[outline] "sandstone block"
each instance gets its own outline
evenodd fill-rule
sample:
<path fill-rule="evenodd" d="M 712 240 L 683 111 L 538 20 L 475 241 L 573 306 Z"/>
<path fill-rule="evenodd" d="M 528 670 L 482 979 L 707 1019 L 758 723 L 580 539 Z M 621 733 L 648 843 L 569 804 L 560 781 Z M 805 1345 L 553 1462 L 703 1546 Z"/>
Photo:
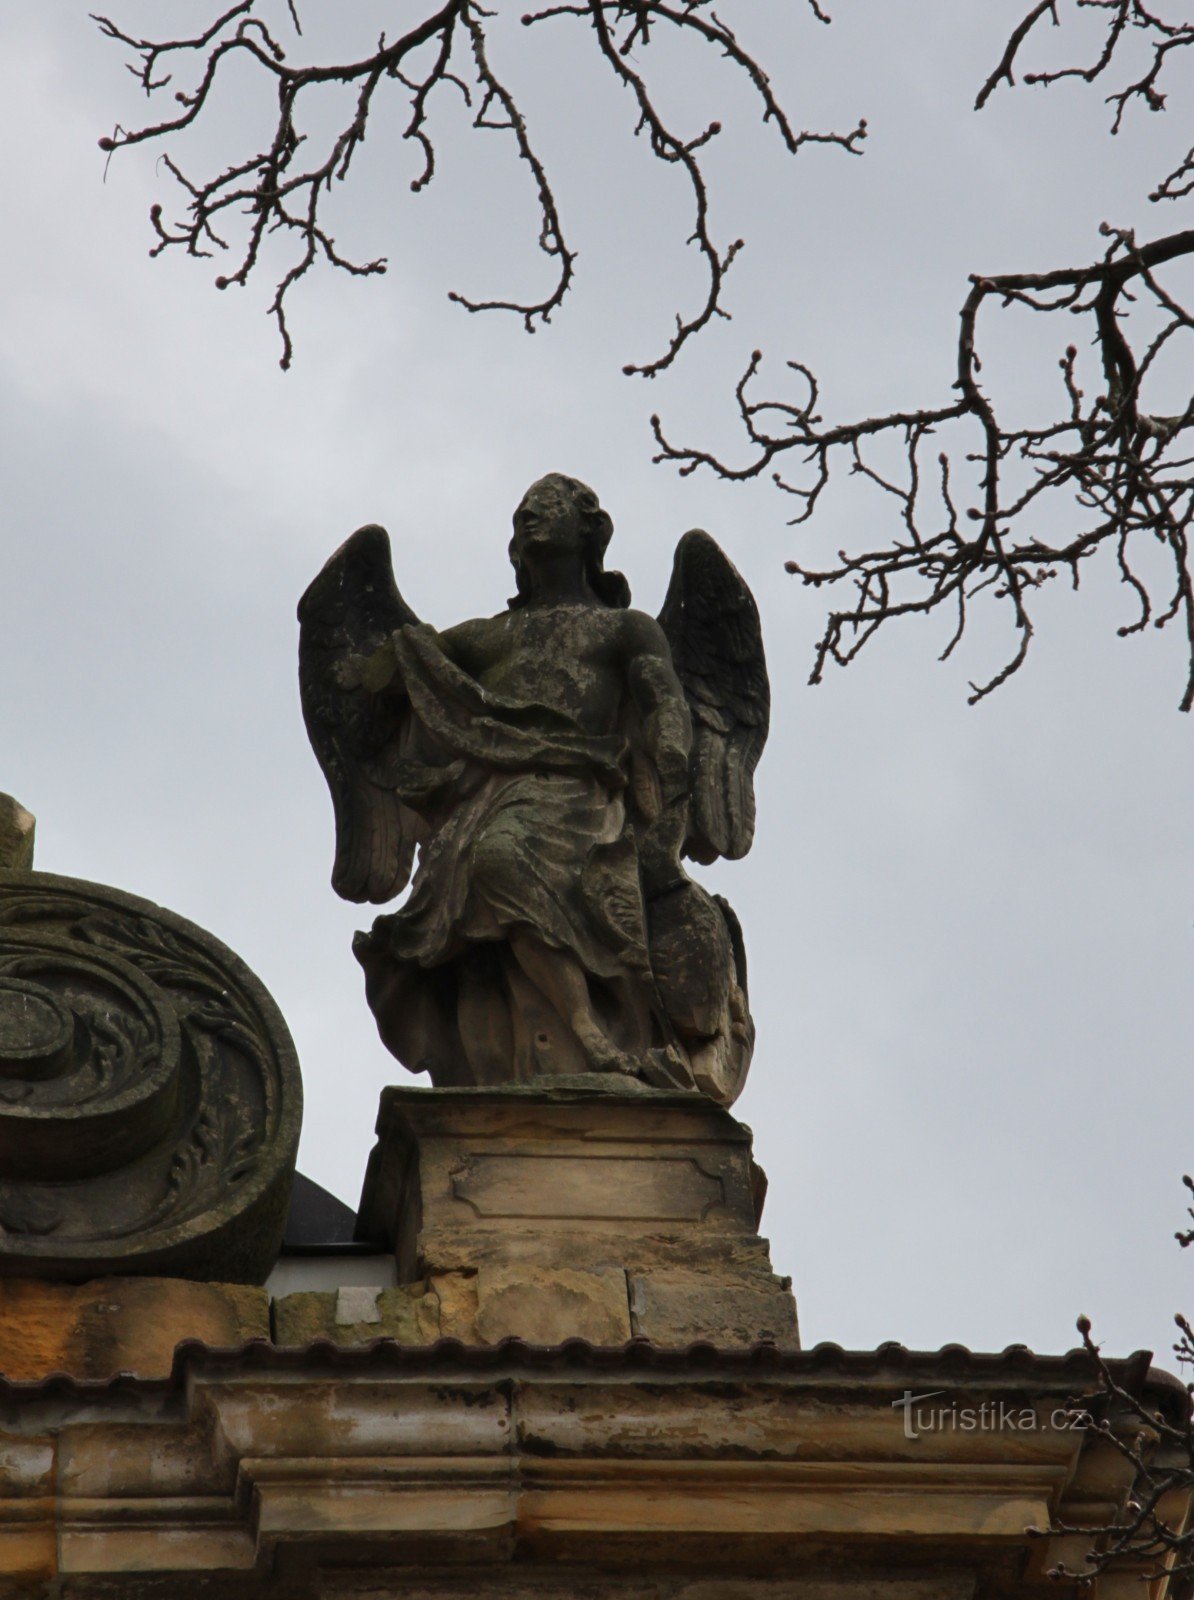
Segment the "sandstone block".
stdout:
<path fill-rule="evenodd" d="M 449 1271 L 431 1274 L 429 1285 L 437 1303 L 437 1322 L 429 1338 L 454 1337 L 469 1343 L 477 1340 L 478 1289 L 476 1271 Z"/>
<path fill-rule="evenodd" d="M 573 1270 L 591 1270 L 615 1267 L 646 1274 L 656 1272 L 707 1273 L 734 1279 L 772 1273 L 768 1241 L 757 1237 L 714 1235 L 708 1237 L 629 1229 L 586 1230 L 583 1234 L 571 1232 L 564 1226 L 546 1226 L 520 1234 L 448 1227 L 422 1230 L 420 1238 L 424 1262 L 434 1263 L 435 1270 L 454 1273 L 475 1271 L 486 1264 L 544 1267 L 554 1262 Z"/>
<path fill-rule="evenodd" d="M 608 1268 L 592 1271 L 575 1271 L 564 1268 L 537 1271 L 518 1266 L 509 1267 L 485 1266 L 477 1272 L 476 1332 L 481 1342 L 492 1343 L 513 1335 L 535 1344 L 558 1344 L 569 1338 L 582 1338 L 599 1345 L 622 1345 L 632 1336 L 626 1276 L 622 1269 Z"/>
<path fill-rule="evenodd" d="M 667 1345 L 684 1345 L 703 1340 L 719 1346 L 738 1346 L 766 1340 L 793 1347 L 798 1344 L 796 1305 L 786 1282 L 772 1274 L 732 1283 L 710 1275 L 655 1273 L 630 1276 L 630 1308 L 634 1334 Z"/>
<path fill-rule="evenodd" d="M 75 1285 L 28 1279 L 0 1279 L 0 1372 L 12 1380 L 35 1380 L 58 1370 L 80 1378 L 103 1378 L 125 1371 L 146 1379 L 169 1374 L 177 1344 L 193 1338 L 213 1346 L 236 1346 L 252 1338 L 269 1338 L 269 1304 L 263 1289 L 242 1285 L 196 1283 L 179 1279 L 111 1278 Z"/>
<path fill-rule="evenodd" d="M 365 1289 L 299 1292 L 275 1300 L 273 1307 L 275 1343 L 301 1347 L 323 1338 L 345 1346 L 366 1343 L 382 1337 L 413 1345 L 429 1343 L 440 1337 L 440 1297 L 424 1282 L 377 1291 Z"/>

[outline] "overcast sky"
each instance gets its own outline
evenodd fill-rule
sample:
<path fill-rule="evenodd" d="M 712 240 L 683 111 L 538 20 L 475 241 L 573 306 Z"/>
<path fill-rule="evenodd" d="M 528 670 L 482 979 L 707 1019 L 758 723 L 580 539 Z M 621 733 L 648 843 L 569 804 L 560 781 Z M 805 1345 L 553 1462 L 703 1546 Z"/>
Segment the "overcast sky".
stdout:
<path fill-rule="evenodd" d="M 683 190 L 629 137 L 630 107 L 588 64 L 591 46 L 569 26 L 507 34 L 503 64 L 537 121 L 580 262 L 576 289 L 550 330 L 528 339 L 513 318 L 468 316 L 445 300 L 449 287 L 482 296 L 544 282 L 526 185 L 501 139 L 472 137 L 449 95 L 437 184 L 412 200 L 413 156 L 393 139 L 399 111 L 380 121 L 339 213 L 344 248 L 391 258 L 386 279 L 311 278 L 294 297 L 295 368 L 281 374 L 266 279 L 221 296 L 211 286 L 220 263 L 148 259 L 150 203 L 173 197 L 152 149 L 122 153 L 105 173 L 96 137 L 143 114 L 119 50 L 100 39 L 82 4 L 15 5 L 0 12 L 0 124 L 4 161 L 0 295 L 3 523 L 0 782 L 38 815 L 38 866 L 140 893 L 207 927 L 248 961 L 279 1002 L 300 1050 L 307 1100 L 301 1169 L 355 1205 L 382 1085 L 409 1080 L 376 1039 L 349 938 L 371 916 L 331 893 L 332 811 L 298 712 L 295 600 L 336 544 L 366 520 L 390 528 L 400 589 L 419 615 L 438 626 L 498 609 L 512 589 L 505 553 L 511 511 L 530 480 L 557 469 L 590 481 L 615 519 L 610 562 L 626 571 L 642 608 L 658 610 L 678 535 L 706 526 L 750 580 L 762 609 L 774 694 L 773 733 L 759 772 L 759 830 L 749 859 L 700 874 L 733 901 L 746 931 L 759 1047 L 738 1112 L 752 1127 L 771 1188 L 764 1222 L 778 1270 L 792 1273 L 806 1342 L 1069 1346 L 1083 1310 L 1114 1351 L 1168 1347 L 1174 1310 L 1194 1310 L 1194 1273 L 1173 1242 L 1191 1166 L 1194 726 L 1176 710 L 1186 673 L 1180 635 L 1114 636 L 1132 610 L 1110 571 L 1043 598 L 1029 666 L 983 706 L 966 706 L 966 680 L 998 667 L 1006 626 L 993 617 L 954 662 L 937 665 L 946 626 L 905 624 L 815 690 L 805 686 L 824 602 L 782 572 L 785 555 L 823 558 L 890 525 L 887 507 L 849 486 L 806 531 L 784 525 L 791 508 L 765 484 L 737 487 L 651 465 L 646 415 L 657 408 L 679 436 L 738 450 L 729 388 L 754 346 L 815 365 L 830 417 L 944 399 L 967 272 L 1047 268 L 1088 258 L 1102 219 L 1169 232 L 1177 215 L 1148 216 L 1142 196 L 1188 140 L 1181 108 L 1108 142 L 1099 92 L 1021 90 L 970 111 L 1022 0 L 840 0 L 826 29 L 793 0 L 725 4 L 745 43 L 756 43 L 798 128 L 871 122 L 863 158 L 815 147 L 790 160 L 759 130 L 748 98 L 713 58 L 666 62 L 664 99 L 692 129 L 721 114 L 727 131 L 709 153 L 716 233 L 750 240 L 726 289 L 733 314 L 652 386 L 620 376 L 622 362 L 650 357 L 700 290 Z M 997 372 L 1031 398 L 1055 379 L 1059 336 L 1037 351 L 1024 333 Z M 321 13 L 377 33 L 391 7 L 308 7 L 316 44 Z M 148 28 L 162 6 L 111 0 L 121 21 Z M 224 108 L 253 137 L 253 101 Z M 202 21 L 216 6 L 165 8 Z"/>

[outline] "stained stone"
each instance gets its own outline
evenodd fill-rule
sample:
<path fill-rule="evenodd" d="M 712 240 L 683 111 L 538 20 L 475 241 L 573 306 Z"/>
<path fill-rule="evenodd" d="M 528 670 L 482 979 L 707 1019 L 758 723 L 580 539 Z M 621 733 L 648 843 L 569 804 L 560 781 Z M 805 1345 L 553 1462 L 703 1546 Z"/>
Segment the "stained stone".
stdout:
<path fill-rule="evenodd" d="M 621 1346 L 632 1336 L 625 1271 L 614 1266 L 579 1272 L 557 1265 L 537 1271 L 520 1264 L 482 1267 L 477 1276 L 476 1342 L 495 1343 L 506 1337 L 518 1337 L 533 1344 L 556 1345 L 571 1337 L 583 1337 L 595 1345 Z"/>
<path fill-rule="evenodd" d="M 151 1277 L 111 1278 L 76 1285 L 10 1278 L 0 1279 L 0 1370 L 9 1381 L 35 1381 L 58 1371 L 80 1379 L 104 1379 L 122 1371 L 147 1380 L 170 1374 L 177 1345 L 184 1340 L 202 1340 L 210 1345 L 227 1346 L 269 1336 L 269 1304 L 262 1289 L 239 1284 L 195 1283 Z"/>
<path fill-rule="evenodd" d="M 0 869 L 27 871 L 32 869 L 34 852 L 35 818 L 10 795 L 0 792 Z"/>
<path fill-rule="evenodd" d="M 22 1077 L 49 1076 L 67 1064 L 73 1035 L 73 1024 L 70 1012 L 53 994 L 41 987 L 8 979 L 0 979 L 0 1074 Z"/>
<path fill-rule="evenodd" d="M 381 1311 L 378 1305 L 379 1290 L 363 1286 L 343 1286 L 337 1292 L 335 1320 L 338 1325 L 379 1324 L 381 1320 Z"/>
<path fill-rule="evenodd" d="M 435 1282 L 422 1282 L 379 1291 L 365 1290 L 370 1302 L 355 1307 L 343 1298 L 347 1291 L 299 1291 L 273 1301 L 274 1337 L 279 1345 L 306 1346 L 316 1340 L 329 1340 L 341 1345 L 367 1344 L 382 1336 L 409 1345 L 431 1344 L 444 1335 L 470 1337 L 475 1322 L 476 1298 L 472 1283 L 453 1285 L 446 1295 Z M 467 1304 L 463 1318 L 457 1301 L 461 1298 L 460 1289 Z M 351 1320 L 356 1308 L 368 1313 L 357 1320 Z"/>
<path fill-rule="evenodd" d="M 661 1342 L 684 1345 L 705 1340 L 720 1346 L 749 1345 L 765 1340 L 787 1345 L 796 1341 L 795 1303 L 784 1280 L 760 1274 L 754 1280 L 717 1282 L 706 1274 L 651 1272 L 630 1277 L 630 1311 L 634 1335 Z"/>

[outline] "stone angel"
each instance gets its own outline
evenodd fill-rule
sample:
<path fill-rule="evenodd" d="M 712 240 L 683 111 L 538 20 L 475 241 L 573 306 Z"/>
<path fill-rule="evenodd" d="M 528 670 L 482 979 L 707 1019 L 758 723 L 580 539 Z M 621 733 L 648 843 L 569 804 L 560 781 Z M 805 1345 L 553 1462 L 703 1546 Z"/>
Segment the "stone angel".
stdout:
<path fill-rule="evenodd" d="M 731 907 L 690 879 L 681 861 L 743 857 L 755 831 L 753 774 L 769 729 L 769 689 L 756 604 L 743 579 L 706 532 L 690 531 L 678 543 L 670 586 L 658 620 L 630 607 L 627 580 L 602 565 L 613 524 L 592 490 L 575 479 L 553 473 L 532 485 L 515 511 L 509 553 L 518 590 L 504 611 L 439 631 L 417 619 L 394 585 L 388 536 L 380 526 L 362 527 L 333 555 L 300 600 L 300 687 L 307 730 L 332 794 L 337 839 L 332 885 L 348 901 L 387 903 L 414 881 L 406 902 L 353 941 L 382 1040 L 401 1063 L 441 1087 L 507 1084 L 599 1074 L 703 1093 L 728 1106 L 742 1088 L 754 1042 L 742 935 Z"/>

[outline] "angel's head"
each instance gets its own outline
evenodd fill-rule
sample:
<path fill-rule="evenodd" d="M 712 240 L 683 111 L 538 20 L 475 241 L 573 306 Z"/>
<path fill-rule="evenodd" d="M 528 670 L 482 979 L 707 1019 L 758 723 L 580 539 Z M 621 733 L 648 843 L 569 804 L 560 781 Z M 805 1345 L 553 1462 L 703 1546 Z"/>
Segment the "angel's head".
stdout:
<path fill-rule="evenodd" d="M 630 589 L 622 573 L 604 570 L 604 555 L 613 531 L 612 519 L 600 506 L 596 493 L 580 480 L 552 472 L 529 487 L 513 516 L 514 531 L 508 552 L 515 573 L 517 592 L 509 603 L 512 608 L 526 604 L 532 595 L 536 565 L 576 560 L 578 573 L 601 604 L 622 608 L 630 602 Z"/>

